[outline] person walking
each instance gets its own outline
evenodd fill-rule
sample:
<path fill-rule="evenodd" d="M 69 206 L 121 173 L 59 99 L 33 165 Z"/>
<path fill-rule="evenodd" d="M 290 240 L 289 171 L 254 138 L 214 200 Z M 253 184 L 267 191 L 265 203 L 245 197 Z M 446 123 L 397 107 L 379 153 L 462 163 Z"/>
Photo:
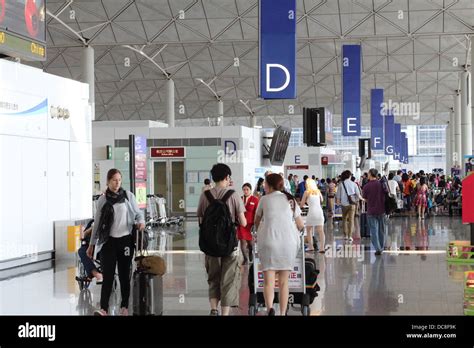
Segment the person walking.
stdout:
<path fill-rule="evenodd" d="M 352 177 L 351 171 L 347 170 L 341 173 L 340 183 L 337 188 L 336 197 L 336 203 L 342 206 L 342 213 L 343 227 L 344 239 L 350 242 L 354 241 L 353 240 L 353 230 L 356 207 L 359 201 L 355 201 L 359 195 L 358 194 L 358 189 L 355 183 L 351 181 L 351 175 Z"/>
<path fill-rule="evenodd" d="M 261 266 L 264 276 L 264 296 L 268 315 L 272 316 L 276 314 L 273 308 L 275 281 L 276 276 L 278 273 L 280 314 L 285 316 L 287 308 L 289 296 L 289 285 L 288 281 L 290 273 L 293 269 L 299 247 L 300 241 L 299 231 L 304 229 L 304 223 L 301 217 L 301 211 L 294 197 L 284 190 L 284 182 L 281 176 L 277 174 L 271 174 L 266 179 L 265 183 L 267 195 L 262 198 L 259 203 L 256 214 L 255 224 L 257 228 L 257 236 L 259 255 Z"/>
<path fill-rule="evenodd" d="M 292 173 L 288 176 L 288 180 L 290 184 L 290 192 L 294 197 L 296 193 L 296 186 L 295 179 Z"/>
<path fill-rule="evenodd" d="M 376 251 L 374 255 L 381 255 L 384 248 L 385 238 L 385 192 L 383 188 L 382 183 L 378 181 L 377 177 L 378 171 L 373 168 L 369 170 L 368 177 L 369 181 L 363 188 L 363 197 L 367 202 L 367 219 L 372 243 Z"/>
<path fill-rule="evenodd" d="M 324 217 L 321 205 L 323 201 L 323 197 L 314 180 L 308 179 L 306 183 L 306 190 L 300 203 L 300 207 L 303 208 L 307 203 L 309 208 L 305 223 L 306 227 L 306 242 L 308 246 L 307 252 L 314 251 L 313 242 L 313 232 L 315 228 L 318 234 L 319 244 L 319 253 L 325 253 Z"/>
<path fill-rule="evenodd" d="M 303 177 L 303 181 L 298 184 L 297 194 L 297 198 L 301 199 L 303 196 L 306 189 L 306 180 L 308 179 L 308 175 L 304 175 Z"/>
<path fill-rule="evenodd" d="M 327 189 L 327 193 L 328 197 L 327 204 L 328 217 L 333 217 L 334 213 L 334 207 L 336 191 L 336 179 L 327 178 L 328 187 Z"/>
<path fill-rule="evenodd" d="M 211 310 L 210 315 L 215 316 L 219 314 L 218 309 L 219 301 L 221 304 L 221 312 L 223 316 L 230 315 L 230 307 L 237 307 L 239 304 L 239 293 L 241 278 L 239 250 L 237 246 L 229 256 L 221 257 L 216 257 L 205 254 L 205 268 L 208 276 L 209 294 L 209 299 Z M 215 183 L 215 187 L 201 194 L 198 205 L 197 212 L 200 226 L 205 218 L 206 209 L 211 205 L 209 194 L 215 199 L 222 200 L 227 205 L 232 221 L 237 222 L 244 227 L 247 225 L 244 203 L 237 193 L 228 189 L 231 179 L 231 169 L 226 164 L 218 163 L 213 166 L 211 170 L 212 179 Z"/>
<path fill-rule="evenodd" d="M 110 169 L 107 174 L 107 190 L 97 201 L 96 219 L 97 223 L 94 223 L 89 247 L 87 251 L 87 257 L 92 258 L 94 254 L 99 254 L 102 267 L 103 282 L 101 290 L 100 307 L 94 314 L 101 316 L 108 315 L 109 301 L 117 267 L 120 283 L 121 296 L 120 315 L 128 315 L 131 275 L 131 266 L 134 250 L 134 243 L 132 232 L 134 224 L 140 232 L 145 229 L 145 217 L 139 208 L 133 193 L 125 190 L 121 187 L 122 175 L 118 169 Z"/>
<path fill-rule="evenodd" d="M 251 232 L 254 223 L 255 217 L 255 213 L 258 205 L 259 199 L 251 194 L 252 190 L 251 184 L 246 183 L 242 186 L 243 194 L 242 198 L 245 208 L 245 217 L 247 221 L 247 225 L 243 226 L 239 225 L 237 231 L 242 253 L 243 253 L 244 260 L 242 265 L 246 265 L 249 261 L 252 262 L 253 238 Z"/>
<path fill-rule="evenodd" d="M 415 201 L 415 205 L 417 208 L 418 214 L 418 218 L 420 219 L 424 219 L 425 217 L 425 211 L 428 204 L 427 194 L 428 192 L 428 187 L 426 184 L 426 180 L 424 176 L 422 176 L 419 183 L 418 188 L 416 195 Z"/>
<path fill-rule="evenodd" d="M 253 194 L 254 194 L 255 197 L 260 198 L 262 195 L 263 197 L 264 187 L 264 179 L 260 177 L 258 180 Z"/>

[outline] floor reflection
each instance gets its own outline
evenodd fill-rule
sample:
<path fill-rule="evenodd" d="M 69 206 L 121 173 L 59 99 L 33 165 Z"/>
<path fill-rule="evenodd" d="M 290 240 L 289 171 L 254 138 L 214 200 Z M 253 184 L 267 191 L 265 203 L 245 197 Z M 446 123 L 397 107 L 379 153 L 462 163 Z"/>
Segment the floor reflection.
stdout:
<path fill-rule="evenodd" d="M 463 272 L 474 269 L 474 265 L 452 264 L 446 262 L 445 248 L 449 240 L 463 240 L 469 236 L 468 226 L 463 226 L 459 218 L 436 217 L 425 220 L 395 217 L 390 219 L 386 232 L 386 250 L 382 256 L 376 257 L 367 238 L 355 239 L 353 246 L 345 246 L 339 222 L 328 221 L 326 230 L 327 244 L 335 247 L 332 253 L 314 255 L 320 272 L 318 283 L 320 290 L 311 307 L 311 315 L 413 315 L 428 314 L 439 315 L 462 314 Z M 100 297 L 100 286 L 92 283 L 88 289 L 81 292 L 75 281 L 76 269 L 73 261 L 59 261 L 0 272 L 0 314 L 91 315 L 98 304 Z M 209 311 L 206 274 L 204 268 L 204 257 L 198 246 L 198 227 L 196 221 L 186 221 L 185 233 L 161 230 L 155 232 L 151 237 L 151 253 L 159 253 L 166 259 L 168 272 L 163 279 L 164 293 L 164 315 L 207 315 Z M 233 311 L 233 315 L 247 315 L 248 293 L 248 267 L 242 267 L 242 282 L 240 296 L 240 307 Z M 117 313 L 121 292 L 118 287 L 111 298 L 112 313 Z M 298 309 L 290 310 L 289 315 L 301 315 Z M 358 249 L 361 253 L 347 253 Z"/>

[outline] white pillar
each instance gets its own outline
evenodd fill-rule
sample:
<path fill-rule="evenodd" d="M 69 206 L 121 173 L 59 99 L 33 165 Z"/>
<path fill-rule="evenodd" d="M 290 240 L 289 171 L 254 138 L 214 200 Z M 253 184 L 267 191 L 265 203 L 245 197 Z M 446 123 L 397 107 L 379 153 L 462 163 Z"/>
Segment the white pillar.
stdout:
<path fill-rule="evenodd" d="M 460 91 L 456 91 L 454 107 L 454 138 L 455 146 L 453 156 L 453 160 L 456 165 L 461 165 L 461 136 L 462 132 L 461 131 L 461 96 L 459 92 Z"/>
<path fill-rule="evenodd" d="M 474 84 L 473 80 L 474 70 L 474 54 L 473 50 L 474 40 L 474 35 L 470 35 L 471 49 L 471 63 L 470 67 L 471 71 L 470 78 L 470 83 L 469 88 L 471 92 L 470 101 L 471 109 L 471 122 L 473 122 L 474 124 L 474 119 L 473 121 L 472 117 L 474 117 Z M 471 147 L 474 147 L 472 141 L 473 138 L 474 140 L 474 135 L 472 132 L 471 134 Z"/>
<path fill-rule="evenodd" d="M 222 100 L 219 100 L 218 103 L 218 117 L 221 123 L 221 124 L 219 125 L 224 126 L 224 105 Z"/>
<path fill-rule="evenodd" d="M 95 66 L 94 57 L 94 49 L 90 46 L 85 46 L 82 52 L 81 61 L 81 82 L 89 84 L 89 102 L 91 109 L 91 119 L 95 121 L 95 74 L 94 70 Z"/>
<path fill-rule="evenodd" d="M 175 127 L 175 85 L 173 80 L 172 79 L 168 79 L 166 83 L 167 93 L 167 122 L 169 127 Z"/>
<path fill-rule="evenodd" d="M 251 115 L 250 118 L 250 120 L 251 128 L 255 128 L 256 126 L 256 117 L 255 115 Z"/>
<path fill-rule="evenodd" d="M 461 130 L 462 146 L 461 159 L 462 172 L 464 172 L 464 155 L 472 155 L 472 124 L 470 87 L 471 83 L 471 76 L 470 72 L 466 71 L 461 74 Z"/>
<path fill-rule="evenodd" d="M 451 171 L 450 170 L 454 165 L 455 160 L 454 162 L 455 142 L 455 132 L 454 113 L 454 107 L 451 111 L 450 118 L 450 136 L 451 134 L 450 140 L 451 144 L 450 149 L 451 153 L 450 154 L 450 166 L 448 170 L 448 175 Z"/>
<path fill-rule="evenodd" d="M 452 161 L 451 156 L 452 158 L 451 139 L 451 131 L 452 125 L 449 121 L 447 124 L 445 135 L 446 133 L 446 139 L 445 144 L 446 142 L 445 153 L 445 160 L 446 158 L 445 164 L 446 168 L 445 172 L 446 174 L 451 171 L 450 170 L 451 165 Z"/>

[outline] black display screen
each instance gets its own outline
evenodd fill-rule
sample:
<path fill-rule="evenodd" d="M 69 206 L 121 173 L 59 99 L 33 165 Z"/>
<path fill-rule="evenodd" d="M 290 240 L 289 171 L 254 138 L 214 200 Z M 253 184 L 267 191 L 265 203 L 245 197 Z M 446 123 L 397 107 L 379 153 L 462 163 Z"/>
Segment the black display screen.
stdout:
<path fill-rule="evenodd" d="M 270 163 L 273 165 L 282 165 L 285 157 L 289 142 L 291 134 L 291 129 L 280 126 L 275 129 L 272 140 L 269 153 Z"/>
<path fill-rule="evenodd" d="M 14 34 L 19 35 L 27 39 L 33 40 L 42 43 L 46 43 L 45 18 L 45 0 L 0 0 L 0 29 L 10 34 Z"/>

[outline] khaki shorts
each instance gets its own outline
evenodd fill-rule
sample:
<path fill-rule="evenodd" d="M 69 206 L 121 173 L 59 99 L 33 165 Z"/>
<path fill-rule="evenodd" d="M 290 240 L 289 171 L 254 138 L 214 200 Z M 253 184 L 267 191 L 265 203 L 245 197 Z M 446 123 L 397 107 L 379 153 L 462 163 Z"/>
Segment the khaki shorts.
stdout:
<path fill-rule="evenodd" d="M 208 275 L 209 293 L 209 298 L 215 298 L 221 301 L 221 306 L 239 307 L 239 293 L 241 285 L 241 256 L 240 251 L 238 248 L 234 253 L 227 257 L 219 257 L 205 256 L 205 267 Z"/>

